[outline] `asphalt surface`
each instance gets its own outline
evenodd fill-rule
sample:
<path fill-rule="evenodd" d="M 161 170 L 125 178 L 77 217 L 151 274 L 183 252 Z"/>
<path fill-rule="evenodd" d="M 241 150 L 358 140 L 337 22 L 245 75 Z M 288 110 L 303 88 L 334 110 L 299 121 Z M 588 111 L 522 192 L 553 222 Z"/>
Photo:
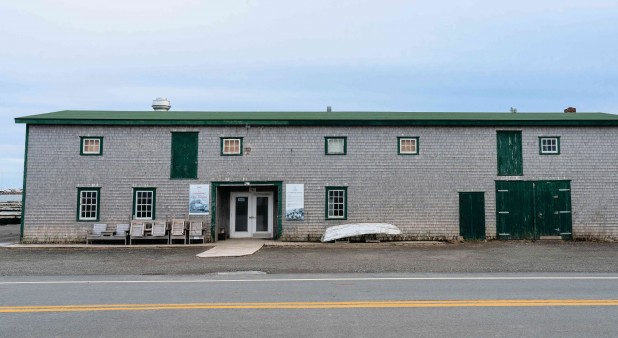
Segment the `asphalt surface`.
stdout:
<path fill-rule="evenodd" d="M 373 243 L 346 245 L 332 243 L 311 247 L 264 247 L 253 255 L 241 257 L 201 258 L 194 256 L 208 248 L 201 247 L 176 247 L 140 248 L 120 246 L 111 248 L 96 247 L 80 248 L 14 248 L 0 247 L 0 276 L 112 275 L 194 275 L 234 271 L 260 271 L 271 274 L 297 273 L 443 273 L 542 272 L 563 272 L 618 273 L 618 243 L 577 242 L 569 241 L 490 241 L 435 245 L 417 245 L 397 246 Z"/>
<path fill-rule="evenodd" d="M 143 337 L 434 337 L 617 337 L 618 329 L 615 320 L 618 315 L 618 274 L 538 274 L 389 274 L 225 275 L 185 276 L 31 277 L 24 281 L 18 277 L 0 277 L 0 337 L 118 337 L 122 336 Z"/>

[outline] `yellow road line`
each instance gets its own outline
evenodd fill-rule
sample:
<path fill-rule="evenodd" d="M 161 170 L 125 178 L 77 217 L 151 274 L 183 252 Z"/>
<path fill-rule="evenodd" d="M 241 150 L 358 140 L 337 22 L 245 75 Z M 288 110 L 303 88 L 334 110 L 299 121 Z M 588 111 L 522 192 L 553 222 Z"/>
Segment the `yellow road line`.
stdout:
<path fill-rule="evenodd" d="M 105 311 L 129 311 L 207 309 L 321 309 L 344 308 L 419 308 L 442 307 L 537 307 L 592 306 L 618 306 L 618 299 L 547 299 L 543 300 L 413 300 L 391 301 L 353 301 L 331 302 L 267 302 L 245 303 L 197 303 L 175 304 L 97 304 L 75 305 L 41 306 L 0 306 L 0 313 L 64 312 Z"/>

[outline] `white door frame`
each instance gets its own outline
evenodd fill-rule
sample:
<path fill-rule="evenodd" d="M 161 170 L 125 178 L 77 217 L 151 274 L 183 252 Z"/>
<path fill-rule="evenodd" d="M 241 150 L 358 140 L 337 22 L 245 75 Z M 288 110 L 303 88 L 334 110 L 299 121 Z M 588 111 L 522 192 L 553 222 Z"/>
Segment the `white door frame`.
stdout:
<path fill-rule="evenodd" d="M 230 197 L 230 221 L 229 225 L 230 233 L 230 238 L 251 238 L 255 237 L 262 238 L 272 238 L 273 230 L 273 192 L 267 191 L 262 192 L 231 192 Z M 236 207 L 236 197 L 244 197 L 248 198 L 248 207 L 247 232 L 237 232 L 235 229 L 236 219 L 236 215 L 235 211 Z M 268 197 L 268 227 L 267 231 L 256 231 L 256 209 L 257 205 L 256 200 L 257 197 Z"/>

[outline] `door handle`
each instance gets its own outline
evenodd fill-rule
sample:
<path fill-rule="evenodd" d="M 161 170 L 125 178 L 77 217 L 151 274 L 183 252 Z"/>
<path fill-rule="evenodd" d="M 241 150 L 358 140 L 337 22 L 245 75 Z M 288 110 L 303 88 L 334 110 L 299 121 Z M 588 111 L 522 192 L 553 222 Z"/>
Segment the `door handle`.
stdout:
<path fill-rule="evenodd" d="M 255 218 L 255 216 L 251 216 L 248 218 L 253 219 Z"/>
<path fill-rule="evenodd" d="M 541 218 L 543 214 L 541 212 L 540 214 L 539 212 L 538 217 Z"/>

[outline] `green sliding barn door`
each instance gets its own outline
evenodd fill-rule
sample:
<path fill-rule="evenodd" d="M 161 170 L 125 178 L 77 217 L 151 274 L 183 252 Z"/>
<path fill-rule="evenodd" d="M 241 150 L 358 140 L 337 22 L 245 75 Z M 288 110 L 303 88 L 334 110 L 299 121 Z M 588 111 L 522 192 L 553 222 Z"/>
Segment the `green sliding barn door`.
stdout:
<path fill-rule="evenodd" d="M 538 232 L 540 236 L 558 236 L 571 237 L 572 220 L 571 213 L 571 206 L 570 185 L 570 181 L 539 181 L 535 183 L 535 202 L 536 224 Z"/>
<path fill-rule="evenodd" d="M 570 181 L 496 181 L 496 192 L 497 232 L 498 238 L 509 239 L 538 239 L 542 236 L 559 236 L 570 239 L 572 230 L 571 199 Z"/>
<path fill-rule="evenodd" d="M 460 225 L 460 234 L 465 239 L 485 239 L 485 209 L 484 192 L 459 192 L 459 199 Z"/>
<path fill-rule="evenodd" d="M 497 228 L 498 238 L 515 239 L 535 239 L 534 222 L 534 212 L 533 183 L 526 181 L 496 181 L 496 194 Z"/>

